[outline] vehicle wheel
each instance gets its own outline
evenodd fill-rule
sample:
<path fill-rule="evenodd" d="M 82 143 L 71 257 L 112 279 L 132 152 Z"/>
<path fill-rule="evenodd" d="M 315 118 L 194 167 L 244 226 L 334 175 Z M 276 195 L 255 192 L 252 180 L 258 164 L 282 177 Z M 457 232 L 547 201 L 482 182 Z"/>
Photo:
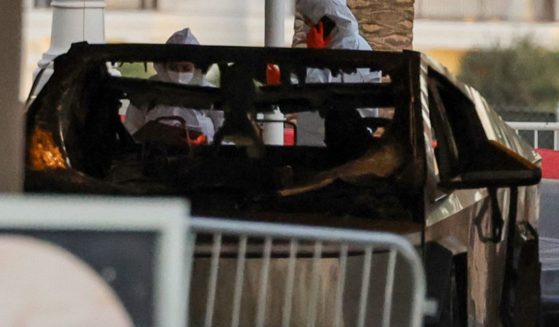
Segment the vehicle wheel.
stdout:
<path fill-rule="evenodd" d="M 467 326 L 467 276 L 466 269 L 467 267 L 466 254 L 462 254 L 454 257 L 452 261 L 451 271 L 449 281 L 449 290 L 446 305 L 442 306 L 441 318 L 441 322 L 440 326 L 465 327 Z"/>
<path fill-rule="evenodd" d="M 510 248 L 513 252 L 511 261 L 507 268 L 504 284 L 504 291 L 502 295 L 501 318 L 506 326 L 521 326 L 525 327 L 534 326 L 539 326 L 538 322 L 541 312 L 541 291 L 540 287 L 541 266 L 539 260 L 539 244 L 536 230 L 526 222 L 522 222 L 516 225 L 514 241 L 514 245 Z M 557 321 L 554 321 L 553 326 L 557 326 Z M 544 302 L 544 307 L 548 304 Z"/>
<path fill-rule="evenodd" d="M 436 300 L 438 304 L 438 310 L 434 316 L 426 317 L 425 322 L 425 326 L 438 327 L 463 327 L 467 326 L 467 253 L 454 255 L 449 250 L 437 243 L 429 243 L 426 247 L 426 265 L 428 293 L 428 298 Z"/>

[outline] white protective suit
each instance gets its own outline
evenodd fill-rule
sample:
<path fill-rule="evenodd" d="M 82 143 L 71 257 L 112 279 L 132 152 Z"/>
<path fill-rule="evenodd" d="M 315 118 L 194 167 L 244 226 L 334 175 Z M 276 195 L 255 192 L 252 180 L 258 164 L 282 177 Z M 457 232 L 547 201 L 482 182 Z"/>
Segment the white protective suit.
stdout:
<path fill-rule="evenodd" d="M 327 46 L 328 49 L 338 49 L 355 50 L 372 51 L 371 47 L 368 43 L 359 33 L 358 23 L 355 17 L 347 6 L 346 0 L 298 0 L 298 10 L 316 25 L 324 15 L 335 22 L 336 26 L 332 31 L 330 37 L 331 39 Z M 367 69 L 358 69 L 356 73 L 352 74 L 342 74 L 337 77 L 333 78 L 329 70 L 315 69 L 308 70 L 307 79 L 307 83 L 344 82 L 348 83 L 355 82 L 381 82 L 381 72 Z"/>
<path fill-rule="evenodd" d="M 163 105 L 159 105 L 149 110 L 146 108 L 138 108 L 131 104 L 127 110 L 124 124 L 130 134 L 134 135 L 141 127 L 149 121 L 155 120 L 161 117 L 179 117 L 184 119 L 188 130 L 203 133 L 207 138 L 209 143 L 212 141 L 216 131 L 221 125 L 223 121 L 223 112 L 210 110 L 205 110 L 187 109 L 180 107 Z M 194 72 L 177 72 L 168 70 L 166 65 L 162 63 L 157 63 L 153 65 L 157 74 L 151 77 L 152 80 L 202 86 L 212 86 L 199 69 L 195 69 Z M 166 44 L 188 44 L 199 45 L 199 43 L 188 27 L 175 33 L 167 40 Z M 161 123 L 177 126 L 181 126 L 180 121 L 166 120 L 162 120 Z"/>
<path fill-rule="evenodd" d="M 371 45 L 359 34 L 359 28 L 357 20 L 348 7 L 346 0 L 298 0 L 296 9 L 315 25 L 325 16 L 331 19 L 336 25 L 329 36 L 330 40 L 326 49 L 336 49 L 353 50 L 372 51 Z M 322 69 L 312 68 L 307 71 L 306 83 L 379 83 L 383 80 L 381 71 L 372 71 L 367 68 L 361 68 L 350 74 L 343 73 L 333 77 L 329 69 Z M 298 114 L 298 141 L 300 145 L 319 146 L 329 142 L 324 121 L 317 112 L 307 112 Z M 358 108 L 357 112 L 362 117 L 378 117 L 378 110 L 374 108 Z M 341 119 L 333 112 L 330 121 Z M 341 116 L 356 118 L 349 113 Z M 305 24 L 306 32 L 311 28 Z"/>

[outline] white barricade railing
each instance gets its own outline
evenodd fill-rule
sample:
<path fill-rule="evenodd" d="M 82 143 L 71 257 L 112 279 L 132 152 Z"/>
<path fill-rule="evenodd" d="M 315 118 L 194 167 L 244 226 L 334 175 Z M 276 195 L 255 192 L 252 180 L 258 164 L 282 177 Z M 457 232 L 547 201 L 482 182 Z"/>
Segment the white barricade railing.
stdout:
<path fill-rule="evenodd" d="M 305 326 L 309 327 L 332 326 L 421 326 L 425 307 L 426 285 L 422 263 L 415 248 L 404 238 L 394 234 L 313 227 L 201 218 L 193 218 L 190 225 L 191 241 L 195 242 L 190 283 L 189 326 L 282 326 Z"/>
<path fill-rule="evenodd" d="M 107 198 L 51 197 L 4 197 L 0 200 L 0 230 L 7 233 L 42 232 L 96 232 L 101 239 L 105 233 L 112 235 L 116 232 L 154 234 L 154 280 L 146 280 L 145 284 L 153 284 L 153 326 L 232 326 L 300 327 L 344 326 L 422 326 L 424 312 L 434 312 L 434 304 L 426 301 L 426 283 L 422 263 L 415 249 L 408 240 L 395 234 L 302 226 L 188 217 L 188 205 L 180 200 Z"/>
<path fill-rule="evenodd" d="M 553 132 L 553 150 L 559 150 L 559 123 L 533 122 L 507 122 L 508 125 L 514 129 L 517 133 L 520 131 L 532 131 L 534 138 L 532 145 L 537 148 L 540 144 L 539 137 L 539 132 L 544 131 L 549 131 Z"/>

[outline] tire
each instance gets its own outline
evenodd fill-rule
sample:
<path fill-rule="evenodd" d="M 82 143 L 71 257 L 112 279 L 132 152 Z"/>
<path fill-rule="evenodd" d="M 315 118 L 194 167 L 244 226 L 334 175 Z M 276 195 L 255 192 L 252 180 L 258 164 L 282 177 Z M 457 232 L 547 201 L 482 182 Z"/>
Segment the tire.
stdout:
<path fill-rule="evenodd" d="M 467 278 L 466 267 L 467 269 L 466 253 L 453 257 L 450 277 L 449 280 L 449 290 L 446 302 L 442 309 L 442 317 L 440 326 L 465 327 L 467 326 Z"/>
<path fill-rule="evenodd" d="M 465 253 L 454 255 L 449 250 L 437 243 L 430 243 L 426 245 L 426 256 L 427 290 L 428 298 L 436 300 L 438 304 L 438 309 L 436 315 L 425 318 L 425 326 L 432 327 L 467 327 L 467 254 Z"/>

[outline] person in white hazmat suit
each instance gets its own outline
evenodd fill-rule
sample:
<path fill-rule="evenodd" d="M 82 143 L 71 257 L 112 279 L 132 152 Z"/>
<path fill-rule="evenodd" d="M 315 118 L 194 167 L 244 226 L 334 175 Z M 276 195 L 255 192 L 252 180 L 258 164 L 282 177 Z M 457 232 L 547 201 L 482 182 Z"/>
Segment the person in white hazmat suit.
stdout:
<path fill-rule="evenodd" d="M 210 110 L 201 110 L 164 105 L 158 105 L 153 108 L 144 107 L 138 108 L 132 104 L 127 109 L 124 125 L 132 136 L 142 128 L 147 122 L 156 120 L 166 117 L 174 117 L 179 119 L 161 119 L 160 123 L 178 127 L 182 124 L 180 120 L 184 120 L 189 133 L 201 136 L 204 144 L 212 142 L 215 132 L 223 124 L 223 112 Z M 206 76 L 190 62 L 170 62 L 168 63 L 155 63 L 154 67 L 157 74 L 150 78 L 153 80 L 191 85 L 208 86 L 214 86 L 206 80 Z M 198 41 L 189 28 L 186 28 L 174 33 L 166 42 L 166 44 L 184 44 L 199 45 Z"/>
<path fill-rule="evenodd" d="M 374 50 L 369 44 L 359 33 L 358 22 L 347 5 L 346 0 L 297 0 L 297 8 L 304 17 L 307 48 L 326 49 L 336 49 L 370 51 Z M 329 111 L 324 122 L 319 118 L 317 113 L 303 113 L 298 116 L 298 139 L 300 144 L 309 145 L 318 145 L 326 143 L 336 154 L 342 157 L 347 153 L 349 157 L 362 153 L 365 149 L 373 131 L 365 129 L 356 129 L 355 126 L 359 126 L 361 117 L 378 117 L 378 110 L 374 108 L 360 108 L 355 111 Z M 330 70 L 310 68 L 307 72 L 306 83 L 380 83 L 382 79 L 382 71 L 372 71 L 368 68 L 358 68 L 354 73 L 340 73 L 334 77 Z"/>
<path fill-rule="evenodd" d="M 357 20 L 350 10 L 345 0 L 298 0 L 297 4 L 297 8 L 302 14 L 305 20 L 305 30 L 307 34 L 307 48 L 314 48 L 337 49 L 372 51 L 373 49 L 369 44 L 359 33 L 359 28 Z M 362 68 L 351 74 L 340 74 L 336 77 L 333 77 L 329 70 L 315 69 L 309 70 L 307 77 L 307 83 L 342 82 L 348 83 L 357 82 L 381 82 L 381 71 L 371 71 L 366 68 Z"/>

